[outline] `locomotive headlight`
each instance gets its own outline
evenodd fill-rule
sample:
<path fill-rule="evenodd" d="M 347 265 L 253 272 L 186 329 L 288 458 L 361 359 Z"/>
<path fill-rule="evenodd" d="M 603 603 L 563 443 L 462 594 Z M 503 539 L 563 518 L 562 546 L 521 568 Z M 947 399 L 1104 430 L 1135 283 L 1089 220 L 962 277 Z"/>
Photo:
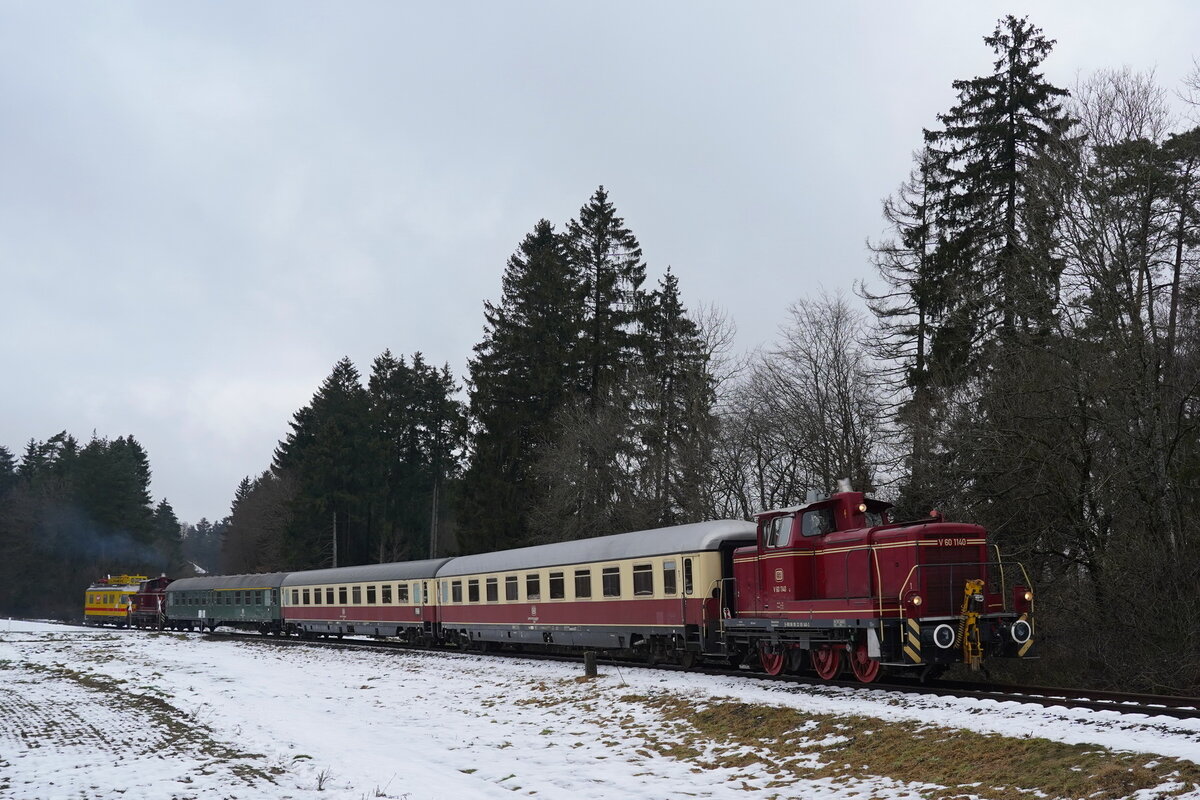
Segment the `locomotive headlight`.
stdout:
<path fill-rule="evenodd" d="M 1017 620 L 1012 625 L 1010 629 L 1010 634 L 1013 640 L 1018 644 L 1023 644 L 1029 640 L 1031 635 L 1031 627 L 1027 621 L 1023 620 Z"/>
<path fill-rule="evenodd" d="M 1024 591 L 1023 597 L 1026 602 L 1031 602 L 1033 598 L 1033 591 Z"/>
<path fill-rule="evenodd" d="M 947 649 L 953 646 L 956 638 L 956 633 L 952 626 L 943 623 L 939 625 L 934 629 L 933 636 L 934 643 L 941 649 Z"/>
<path fill-rule="evenodd" d="M 867 505 L 865 503 L 861 503 L 858 507 L 858 511 L 861 513 L 865 513 L 867 509 Z"/>
<path fill-rule="evenodd" d="M 916 606 L 920 606 L 922 602 L 922 597 L 919 595 L 914 595 L 911 599 L 912 605 Z"/>

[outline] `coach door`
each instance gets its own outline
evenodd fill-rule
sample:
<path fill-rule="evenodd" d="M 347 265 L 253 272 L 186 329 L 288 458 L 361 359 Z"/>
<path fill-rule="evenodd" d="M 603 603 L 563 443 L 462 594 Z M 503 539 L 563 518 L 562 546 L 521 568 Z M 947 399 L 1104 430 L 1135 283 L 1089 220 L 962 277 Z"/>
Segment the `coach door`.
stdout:
<path fill-rule="evenodd" d="M 431 631 L 435 620 L 430 601 L 430 585 L 429 581 L 420 581 L 414 585 L 419 596 L 415 601 L 418 609 L 418 613 L 423 623 L 423 628 L 427 631 Z"/>

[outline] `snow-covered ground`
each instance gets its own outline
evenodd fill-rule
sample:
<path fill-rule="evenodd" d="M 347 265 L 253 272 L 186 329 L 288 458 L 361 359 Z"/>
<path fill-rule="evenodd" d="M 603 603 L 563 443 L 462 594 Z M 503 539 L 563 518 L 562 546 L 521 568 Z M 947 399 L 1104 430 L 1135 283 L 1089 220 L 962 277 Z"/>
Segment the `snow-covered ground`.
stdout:
<path fill-rule="evenodd" d="M 1022 738 L 1032 737 L 1148 754 L 1147 763 L 1165 755 L 1200 763 L 1200 722 L 1008 703 L 830 688 L 814 690 L 746 678 L 724 678 L 632 668 L 602 668 L 600 679 L 582 681 L 580 666 L 510 658 L 408 651 L 364 652 L 315 647 L 275 647 L 266 642 L 207 640 L 203 636 L 76 628 L 51 624 L 0 621 L 0 797 L 27 800 L 102 798 L 394 798 L 462 800 L 520 795 L 577 800 L 625 798 L 909 798 L 941 796 L 935 786 L 880 777 L 781 776 L 769 752 L 751 752 L 736 766 L 713 766 L 713 746 L 683 722 L 663 715 L 663 700 L 699 707 L 729 699 L 816 715 L 856 715 L 894 722 L 913 721 Z M 820 765 L 821 748 L 804 753 Z"/>

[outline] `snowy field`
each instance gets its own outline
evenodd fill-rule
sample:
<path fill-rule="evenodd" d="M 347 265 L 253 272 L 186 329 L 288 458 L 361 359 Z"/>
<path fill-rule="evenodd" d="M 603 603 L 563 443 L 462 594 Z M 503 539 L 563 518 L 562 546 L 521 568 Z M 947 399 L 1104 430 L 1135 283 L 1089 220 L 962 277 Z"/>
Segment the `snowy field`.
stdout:
<path fill-rule="evenodd" d="M 265 642 L 208 640 L 199 635 L 89 629 L 0 620 L 0 798 L 31 800 L 110 798 L 161 800 L 168 798 L 410 798 L 414 800 L 534 797 L 578 800 L 626 798 L 910 798 L 998 796 L 988 791 L 955 788 L 871 770 L 872 764 L 842 764 L 848 739 L 895 730 L 935 734 L 958 729 L 999 735 L 974 740 L 1016 751 L 1031 741 L 1090 757 L 1135 753 L 1137 764 L 1162 771 L 1161 783 L 1132 790 L 1128 796 L 1200 798 L 1200 791 L 1160 763 L 1178 758 L 1189 769 L 1200 763 L 1200 721 L 950 698 L 918 697 L 850 689 L 807 689 L 747 678 L 723 678 L 631 668 L 602 668 L 600 679 L 583 680 L 579 665 L 536 662 L 516 658 L 403 651 L 359 652 L 316 647 L 274 647 Z M 740 723 L 755 713 L 768 726 L 773 710 L 803 722 L 791 731 L 751 741 L 726 738 L 709 723 L 731 709 Z M 1020 797 L 1045 798 L 1047 792 L 1021 790 Z"/>

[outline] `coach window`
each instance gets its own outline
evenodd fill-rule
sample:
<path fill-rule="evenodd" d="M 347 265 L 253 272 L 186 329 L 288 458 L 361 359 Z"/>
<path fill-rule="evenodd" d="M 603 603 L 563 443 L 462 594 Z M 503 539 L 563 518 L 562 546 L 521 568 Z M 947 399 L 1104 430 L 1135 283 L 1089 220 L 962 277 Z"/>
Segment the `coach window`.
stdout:
<path fill-rule="evenodd" d="M 517 601 L 519 598 L 519 578 L 515 575 L 510 575 L 505 577 L 505 593 L 506 601 Z"/>
<path fill-rule="evenodd" d="M 693 559 L 689 558 L 684 558 L 684 594 L 689 595 L 693 594 Z"/>
<path fill-rule="evenodd" d="M 579 569 L 574 572 L 575 595 L 576 599 L 586 599 L 592 597 L 591 584 L 591 573 L 590 569 Z"/>
<path fill-rule="evenodd" d="M 495 577 L 490 577 L 486 579 L 486 591 L 485 596 L 487 602 L 498 602 L 498 579 Z"/>
<path fill-rule="evenodd" d="M 322 605 L 322 588 L 315 588 L 313 591 L 313 603 L 316 605 Z"/>
<path fill-rule="evenodd" d="M 405 604 L 409 602 L 409 588 L 408 584 L 400 583 L 402 584 L 397 584 L 396 591 L 396 599 L 398 604 Z"/>
<path fill-rule="evenodd" d="M 388 605 L 392 604 L 393 598 L 393 594 L 392 585 L 386 584 L 381 586 L 381 604 Z"/>
<path fill-rule="evenodd" d="M 540 593 L 540 573 L 526 574 L 526 600 L 539 600 L 541 596 Z"/>
<path fill-rule="evenodd" d="M 351 605 L 362 605 L 362 586 L 351 586 Z"/>
<path fill-rule="evenodd" d="M 768 547 L 783 547 L 790 544 L 792 529 L 793 517 L 789 515 L 775 518 L 770 521 L 768 530 L 766 543 Z"/>
<path fill-rule="evenodd" d="M 326 597 L 326 601 L 325 601 L 327 605 L 335 605 L 335 593 L 334 588 L 328 587 L 325 591 Z"/>
<path fill-rule="evenodd" d="M 667 560 L 663 562 L 663 579 L 664 593 L 671 596 L 675 595 L 677 591 L 676 578 L 676 562 L 673 560 Z"/>
<path fill-rule="evenodd" d="M 377 596 L 376 586 L 372 585 L 366 587 L 366 601 L 368 605 L 375 605 Z"/>
<path fill-rule="evenodd" d="M 310 605 L 310 589 L 302 589 L 302 605 Z"/>
<path fill-rule="evenodd" d="M 621 593 L 620 569 L 618 565 L 611 567 L 604 567 L 602 570 L 602 589 L 604 597 L 619 597 Z"/>
<path fill-rule="evenodd" d="M 550 599 L 565 599 L 565 580 L 563 572 L 551 572 L 549 575 L 549 593 Z"/>
<path fill-rule="evenodd" d="M 462 581 L 453 581 L 451 584 L 451 602 L 456 603 L 462 603 Z"/>
<path fill-rule="evenodd" d="M 439 602 L 444 603 L 448 602 L 448 582 L 444 581 L 440 581 L 440 587 Z"/>
<path fill-rule="evenodd" d="M 635 595 L 653 595 L 653 568 L 652 564 L 639 564 L 633 566 L 633 586 Z"/>
<path fill-rule="evenodd" d="M 293 589 L 291 592 L 291 605 L 299 605 L 299 590 Z"/>
<path fill-rule="evenodd" d="M 479 586 L 479 579 L 468 579 L 468 602 L 475 603 L 479 602 L 480 597 Z"/>
<path fill-rule="evenodd" d="M 347 587 L 343 586 L 338 587 L 338 604 L 343 606 L 348 605 L 348 592 Z"/>

